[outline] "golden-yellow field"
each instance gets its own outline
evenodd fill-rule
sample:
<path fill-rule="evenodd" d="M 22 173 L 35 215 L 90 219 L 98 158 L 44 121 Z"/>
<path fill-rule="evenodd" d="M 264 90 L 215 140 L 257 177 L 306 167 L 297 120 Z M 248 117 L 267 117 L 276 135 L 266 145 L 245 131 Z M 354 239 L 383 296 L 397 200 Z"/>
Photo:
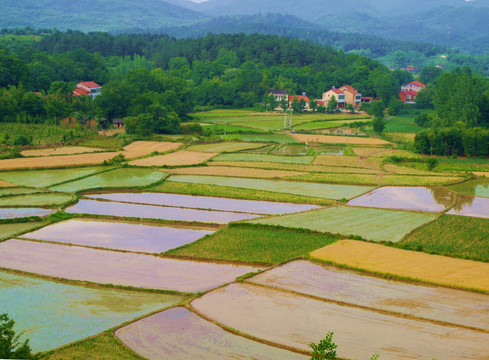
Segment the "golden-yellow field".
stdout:
<path fill-rule="evenodd" d="M 392 143 L 384 140 L 371 138 L 351 137 L 342 136 L 322 135 L 296 134 L 289 134 L 299 142 L 316 143 L 346 144 L 369 145 L 388 145 Z"/>
<path fill-rule="evenodd" d="M 202 167 L 194 167 L 175 169 L 169 172 L 174 174 L 191 175 L 208 175 L 223 176 L 238 177 L 261 178 L 279 178 L 305 175 L 308 173 L 295 171 L 279 170 L 271 170 L 248 168 L 217 166 L 206 166 Z"/>
<path fill-rule="evenodd" d="M 64 155 L 71 155 L 75 154 L 88 153 L 100 151 L 104 151 L 104 149 L 95 148 L 80 146 L 65 146 L 67 147 L 48 148 L 44 149 L 26 150 L 22 151 L 21 154 L 26 157 L 38 156 L 43 157 L 41 156 Z"/>

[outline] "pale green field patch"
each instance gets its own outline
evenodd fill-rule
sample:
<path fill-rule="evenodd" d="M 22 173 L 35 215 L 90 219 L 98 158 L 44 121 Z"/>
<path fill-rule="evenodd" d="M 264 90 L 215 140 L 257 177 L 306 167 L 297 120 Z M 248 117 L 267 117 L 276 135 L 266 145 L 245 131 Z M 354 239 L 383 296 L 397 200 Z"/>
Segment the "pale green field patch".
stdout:
<path fill-rule="evenodd" d="M 268 162 L 285 163 L 289 163 L 310 164 L 314 160 L 314 156 L 281 156 L 277 155 L 257 154 L 235 153 L 237 154 L 222 154 L 217 156 L 212 160 L 219 161 L 240 161 L 247 162 L 245 161 L 260 162 Z"/>
<path fill-rule="evenodd" d="M 267 144 L 259 143 L 233 142 L 219 142 L 221 143 L 201 144 L 191 146 L 186 149 L 192 151 L 209 152 L 213 153 L 230 152 L 234 152 L 243 150 L 254 149 L 259 148 Z"/>

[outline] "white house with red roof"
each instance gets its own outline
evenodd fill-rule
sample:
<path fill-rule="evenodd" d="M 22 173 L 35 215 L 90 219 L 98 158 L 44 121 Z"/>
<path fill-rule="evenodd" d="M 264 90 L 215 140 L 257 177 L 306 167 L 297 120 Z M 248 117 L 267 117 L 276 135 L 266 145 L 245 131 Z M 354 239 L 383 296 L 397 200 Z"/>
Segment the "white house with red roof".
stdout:
<path fill-rule="evenodd" d="M 291 106 L 292 102 L 294 102 L 294 100 L 298 100 L 296 101 L 299 102 L 302 100 L 304 100 L 306 105 L 305 108 L 305 110 L 310 110 L 309 106 L 310 100 L 307 96 L 303 95 L 290 95 L 289 97 L 288 95 L 289 105 L 289 109 Z"/>
<path fill-rule="evenodd" d="M 88 96 L 93 99 L 97 96 L 101 94 L 101 92 L 102 86 L 92 81 L 87 81 L 85 82 L 81 82 L 77 84 L 77 89 L 76 87 L 73 91 L 73 96 L 76 97 L 84 95 L 84 96 Z"/>
<path fill-rule="evenodd" d="M 425 84 L 417 80 L 416 80 L 402 86 L 399 96 L 400 100 L 404 102 L 405 103 L 410 104 L 415 103 L 416 98 L 420 90 L 427 88 Z"/>
<path fill-rule="evenodd" d="M 324 93 L 323 92 L 322 99 L 326 107 L 327 105 L 333 97 L 335 98 L 338 104 L 338 108 L 344 108 L 346 107 L 345 98 L 345 93 L 341 90 L 334 87 Z"/>
<path fill-rule="evenodd" d="M 414 91 L 417 93 L 422 89 L 426 87 L 426 85 L 418 80 L 416 80 L 402 86 L 401 91 Z"/>

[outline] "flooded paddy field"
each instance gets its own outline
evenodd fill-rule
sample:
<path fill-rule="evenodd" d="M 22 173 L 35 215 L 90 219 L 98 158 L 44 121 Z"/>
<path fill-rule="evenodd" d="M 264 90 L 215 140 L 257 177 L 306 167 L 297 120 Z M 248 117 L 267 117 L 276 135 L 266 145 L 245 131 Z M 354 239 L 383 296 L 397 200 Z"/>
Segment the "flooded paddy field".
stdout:
<path fill-rule="evenodd" d="M 96 334 L 142 315 L 180 303 L 185 298 L 179 295 L 161 294 L 75 286 L 2 272 L 0 272 L 0 309 L 16 321 L 15 330 L 25 330 L 23 338 L 30 338 L 30 344 L 34 351 L 46 351 Z"/>
<path fill-rule="evenodd" d="M 427 319 L 470 327 L 489 331 L 489 295 L 475 293 L 439 287 L 417 285 L 362 275 L 345 270 L 300 260 L 289 263 L 257 275 L 246 281 L 253 283 L 288 290 L 325 299 L 387 311 L 405 314 Z"/>
<path fill-rule="evenodd" d="M 229 333 L 218 326 L 200 317 L 194 313 L 182 307 L 176 307 L 137 321 L 116 331 L 116 336 L 135 352 L 149 359 L 160 360 L 170 359 L 175 360 L 200 359 L 204 360 L 225 359 L 258 359 L 265 360 L 308 359 L 309 357 L 253 341 L 246 338 Z"/>
<path fill-rule="evenodd" d="M 336 185 L 313 183 L 308 183 L 292 181 L 278 181 L 262 179 L 249 179 L 226 177 L 200 176 L 192 176 L 179 175 L 170 177 L 169 181 L 178 182 L 225 186 L 275 192 L 332 199 L 352 198 L 362 194 L 373 189 L 373 187 L 366 186 L 344 185 Z"/>
<path fill-rule="evenodd" d="M 102 173 L 78 180 L 52 187 L 51 190 L 55 191 L 72 193 L 84 190 L 103 188 L 118 188 L 131 187 L 146 186 L 161 181 L 166 175 L 162 172 L 148 169 L 126 168 L 121 168 Z"/>
<path fill-rule="evenodd" d="M 190 243 L 206 235 L 213 233 L 212 231 L 188 229 L 160 226 L 152 226 L 148 225 L 113 222 L 96 221 L 72 219 L 67 221 L 57 223 L 33 232 L 22 235 L 20 238 L 32 239 L 94 247 L 99 247 L 137 252 L 160 253 Z"/>
<path fill-rule="evenodd" d="M 293 228 L 305 228 L 316 231 L 341 234 L 346 236 L 353 235 L 360 236 L 365 239 L 376 241 L 391 241 L 395 242 L 399 241 L 408 233 L 418 227 L 434 219 L 436 215 L 429 213 L 422 213 L 354 207 L 340 206 L 311 211 L 306 213 L 289 215 L 253 220 L 248 222 L 269 225 L 275 225 Z"/>
<path fill-rule="evenodd" d="M 55 209 L 33 208 L 0 208 L 0 219 L 9 219 L 26 217 L 37 216 L 41 217 L 49 215 L 57 211 Z"/>
<path fill-rule="evenodd" d="M 236 177 L 259 178 L 281 178 L 304 175 L 308 174 L 305 172 L 282 170 L 274 170 L 254 168 L 249 168 L 230 166 L 223 166 L 217 165 L 219 166 L 186 167 L 186 168 L 173 169 L 169 171 L 171 174 L 188 175 L 224 176 Z"/>
<path fill-rule="evenodd" d="M 379 208 L 403 210 L 423 211 L 428 212 L 439 212 L 443 211 L 454 202 L 455 194 L 452 192 L 442 187 L 435 187 L 431 188 L 425 187 L 381 187 L 348 202 L 348 205 L 357 206 Z"/>
<path fill-rule="evenodd" d="M 459 288 L 466 288 L 489 292 L 489 263 L 453 258 L 414 251 L 410 251 L 381 245 L 351 240 L 342 240 L 312 252 L 311 256 L 317 259 L 356 269 L 360 269 L 375 273 L 394 275 L 403 278 L 408 278 L 429 283 Z"/>
<path fill-rule="evenodd" d="M 82 281 L 88 281 L 101 284 L 110 284 L 155 289 L 173 290 L 183 292 L 195 292 L 208 290 L 225 283 L 234 281 L 236 277 L 259 270 L 259 267 L 239 265 L 220 264 L 163 258 L 151 255 L 119 252 L 47 243 L 43 243 L 20 240 L 9 240 L 0 244 L 0 267 L 59 278 Z"/>
<path fill-rule="evenodd" d="M 457 184 L 449 186 L 448 188 L 458 193 L 476 196 L 485 197 L 489 197 L 489 179 L 478 179 L 474 180 L 471 180 Z"/>
<path fill-rule="evenodd" d="M 262 201 L 244 200 L 202 196 L 195 196 L 174 194 L 162 193 L 108 193 L 106 194 L 100 194 L 86 195 L 90 198 L 112 200 L 113 201 L 155 205 L 214 210 L 260 214 L 276 214 L 300 212 L 319 208 L 319 206 L 302 204 L 283 203 Z"/>
<path fill-rule="evenodd" d="M 465 216 L 484 218 L 489 218 L 489 198 L 477 197 L 466 197 L 458 196 L 459 198 L 457 202 L 453 208 L 447 212 L 449 214 Z M 460 199 L 463 198 L 463 200 Z"/>
<path fill-rule="evenodd" d="M 368 354 L 380 353 L 383 358 L 392 359 L 424 359 L 428 358 L 451 359 L 482 359 L 487 358 L 488 333 L 473 331 L 453 326 L 444 326 L 425 321 L 414 320 L 348 306 L 344 306 L 299 295 L 248 284 L 233 284 L 214 290 L 191 302 L 191 306 L 201 313 L 222 324 L 276 344 L 286 345 L 301 350 L 310 350 L 309 344 L 323 338 L 326 333 L 334 330 L 334 340 L 338 347 L 338 356 L 342 358 L 363 358 Z"/>
<path fill-rule="evenodd" d="M 82 168 L 59 169 L 47 170 L 14 171 L 0 173 L 0 179 L 23 186 L 40 187 L 46 187 L 98 173 L 104 171 L 108 170 L 111 168 L 103 167 L 86 167 Z M 42 162 L 42 160 L 36 159 L 37 162 Z"/>
<path fill-rule="evenodd" d="M 168 207 L 149 205 L 121 203 L 119 202 L 106 202 L 94 200 L 80 200 L 77 204 L 64 210 L 68 213 L 75 213 L 99 215 L 126 217 L 148 218 L 155 219 L 161 219 L 179 221 L 190 221 L 220 223 L 227 223 L 232 221 L 236 221 L 256 218 L 260 216 L 246 213 L 238 213 L 219 211 L 198 210 L 194 209 Z"/>

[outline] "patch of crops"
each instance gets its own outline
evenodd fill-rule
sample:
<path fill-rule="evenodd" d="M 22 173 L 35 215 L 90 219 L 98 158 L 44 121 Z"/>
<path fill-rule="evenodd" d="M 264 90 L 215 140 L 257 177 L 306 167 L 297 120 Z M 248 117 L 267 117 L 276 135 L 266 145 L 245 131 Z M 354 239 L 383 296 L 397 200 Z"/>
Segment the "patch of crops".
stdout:
<path fill-rule="evenodd" d="M 441 254 L 472 259 L 482 261 L 489 261 L 489 219 L 450 215 L 442 215 L 437 219 L 416 230 L 404 240 L 397 245 L 402 248 L 421 251 L 433 252 Z"/>
<path fill-rule="evenodd" d="M 121 168 L 92 176 L 82 179 L 56 186 L 50 189 L 54 191 L 75 193 L 74 192 L 91 189 L 106 188 L 114 188 L 137 187 L 147 186 L 162 180 L 164 178 L 165 174 L 161 172 L 148 169 Z"/>
<path fill-rule="evenodd" d="M 219 143 L 205 144 L 201 144 L 190 146 L 187 150 L 193 151 L 208 152 L 215 153 L 228 152 L 232 152 L 250 149 L 254 149 L 262 147 L 267 144 L 254 143 L 238 142 L 221 142 Z"/>
<path fill-rule="evenodd" d="M 241 161 L 264 162 L 291 163 L 306 164 L 310 164 L 314 160 L 314 156 L 284 156 L 261 154 L 232 153 L 234 154 L 220 154 L 213 159 L 216 161 Z"/>
<path fill-rule="evenodd" d="M 71 195 L 64 194 L 58 193 L 41 193 L 41 194 L 13 196 L 0 198 L 0 206 L 38 206 L 61 205 L 67 203 L 74 199 Z"/>
<path fill-rule="evenodd" d="M 489 179 L 479 179 L 477 180 L 471 180 L 461 183 L 449 186 L 449 189 L 459 193 L 483 197 L 489 197 Z"/>
<path fill-rule="evenodd" d="M 21 234 L 36 228 L 40 227 L 47 222 L 24 222 L 22 223 L 10 223 L 0 224 L 0 240 L 4 240 Z"/>
<path fill-rule="evenodd" d="M 41 190 L 31 188 L 19 187 L 13 187 L 9 188 L 1 188 L 0 191 L 0 197 L 16 195 L 33 194 L 41 192 Z"/>
<path fill-rule="evenodd" d="M 344 125 L 345 124 L 349 124 L 355 122 L 368 122 L 372 120 L 369 118 L 363 119 L 359 118 L 357 119 L 353 119 L 349 118 L 351 119 L 347 119 L 339 121 L 318 121 L 303 123 L 293 127 L 295 128 L 293 129 L 302 130 L 324 129 L 327 128 L 340 127 Z"/>
<path fill-rule="evenodd" d="M 380 179 L 377 175 L 373 174 L 356 174 L 348 173 L 344 174 L 334 173 L 310 173 L 305 175 L 300 175 L 289 177 L 287 178 L 294 180 L 315 182 L 322 183 L 350 184 L 363 185 L 377 185 Z"/>
<path fill-rule="evenodd" d="M 371 190 L 373 187 L 348 185 L 336 185 L 312 183 L 306 183 L 290 181 L 279 181 L 260 179 L 250 179 L 226 177 L 198 176 L 180 176 L 171 176 L 170 181 L 177 182 L 224 186 L 248 189 L 260 190 L 298 195 L 324 198 L 329 199 L 343 199 L 352 198 Z"/>
<path fill-rule="evenodd" d="M 422 213 L 376 209 L 339 206 L 292 215 L 288 215 L 248 221 L 249 223 L 283 226 L 293 228 L 302 228 L 316 231 L 341 234 L 347 236 L 351 235 L 374 241 L 390 241 L 395 242 L 399 241 L 408 233 L 418 227 L 434 219 L 436 215 L 427 213 Z"/>
<path fill-rule="evenodd" d="M 248 224 L 235 224 L 205 237 L 191 244 L 167 252 L 168 254 L 207 259 L 214 259 L 270 263 L 281 263 L 304 255 L 315 249 L 328 245 L 339 238 L 315 232 L 299 230 L 281 229 L 273 227 Z"/>
<path fill-rule="evenodd" d="M 463 177 L 447 176 L 420 176 L 398 175 L 384 175 L 381 180 L 383 185 L 404 185 L 408 186 L 429 185 L 443 185 L 447 184 L 460 182 L 464 179 Z"/>
<path fill-rule="evenodd" d="M 351 167 L 332 166 L 322 165 L 289 164 L 281 163 L 259 162 L 224 162 L 216 161 L 211 164 L 217 166 L 251 168 L 274 170 L 287 170 L 307 172 L 339 173 L 347 173 L 370 174 L 376 174 L 380 172 L 373 169 L 367 169 Z"/>
<path fill-rule="evenodd" d="M 53 170 L 40 170 L 18 171 L 4 172 L 0 173 L 0 179 L 10 182 L 25 186 L 40 187 L 46 187 L 98 173 L 107 170 L 107 167 L 85 167 L 83 168 L 57 169 Z M 43 160 L 38 159 L 37 162 L 42 162 Z"/>
<path fill-rule="evenodd" d="M 264 142 L 287 143 L 299 143 L 299 141 L 284 133 L 268 133 L 266 134 L 245 134 L 241 135 L 241 139 L 244 141 L 253 142 Z"/>

